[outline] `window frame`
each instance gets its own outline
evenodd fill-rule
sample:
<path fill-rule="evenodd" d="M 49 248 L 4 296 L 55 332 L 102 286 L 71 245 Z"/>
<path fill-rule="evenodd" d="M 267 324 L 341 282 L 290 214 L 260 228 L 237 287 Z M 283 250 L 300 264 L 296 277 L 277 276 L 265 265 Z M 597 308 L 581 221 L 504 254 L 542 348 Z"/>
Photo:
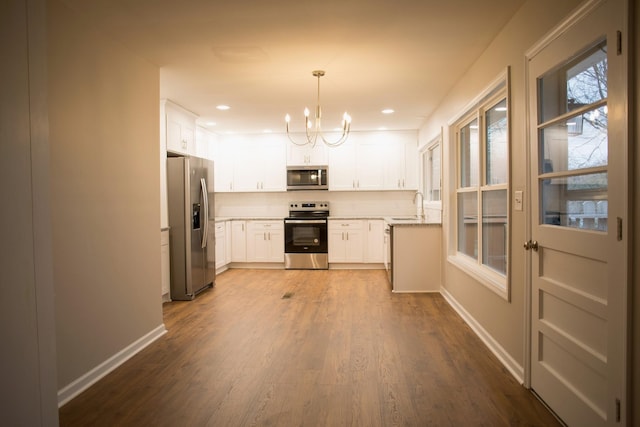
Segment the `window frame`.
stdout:
<path fill-rule="evenodd" d="M 509 68 L 507 68 L 455 118 L 449 122 L 450 152 L 449 166 L 453 169 L 449 176 L 451 219 L 448 224 L 450 240 L 448 247 L 448 261 L 506 300 L 510 302 L 511 264 L 511 214 L 510 197 L 511 177 L 511 150 L 512 136 Z M 490 191 L 506 191 L 506 205 L 505 244 L 506 270 L 504 274 L 483 263 L 483 195 Z M 506 145 L 505 168 L 506 182 L 497 184 L 487 184 L 487 143 L 486 112 L 503 100 L 506 102 L 507 147 Z M 476 193 L 477 213 L 477 226 L 476 231 L 477 247 L 474 258 L 459 250 L 458 196 L 463 193 Z M 460 130 L 474 121 L 477 120 L 478 128 L 478 167 L 476 180 L 477 184 L 462 188 Z"/>
<path fill-rule="evenodd" d="M 442 131 L 439 134 L 431 139 L 420 149 L 421 175 L 421 189 L 424 195 L 424 208 L 442 211 L 443 187 L 443 156 Z M 440 149 L 439 157 L 440 163 L 440 169 L 439 174 L 440 178 L 439 193 L 440 198 L 437 200 L 433 200 L 431 191 L 433 188 L 432 175 L 432 159 L 434 150 L 438 148 Z"/>

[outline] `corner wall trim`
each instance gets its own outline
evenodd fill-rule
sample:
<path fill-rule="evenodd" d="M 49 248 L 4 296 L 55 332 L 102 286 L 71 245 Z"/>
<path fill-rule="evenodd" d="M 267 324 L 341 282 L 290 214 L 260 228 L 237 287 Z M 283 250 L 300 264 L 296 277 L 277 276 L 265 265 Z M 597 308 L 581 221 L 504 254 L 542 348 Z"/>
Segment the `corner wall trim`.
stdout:
<path fill-rule="evenodd" d="M 74 381 L 58 391 L 58 409 L 95 383 L 118 367 L 166 333 L 167 331 L 163 323 L 157 327 L 117 353 Z"/>
<path fill-rule="evenodd" d="M 445 288 L 441 288 L 440 291 L 442 295 L 449 304 L 462 318 L 470 327 L 481 340 L 520 384 L 524 384 L 524 367 L 516 361 L 481 325 Z"/>

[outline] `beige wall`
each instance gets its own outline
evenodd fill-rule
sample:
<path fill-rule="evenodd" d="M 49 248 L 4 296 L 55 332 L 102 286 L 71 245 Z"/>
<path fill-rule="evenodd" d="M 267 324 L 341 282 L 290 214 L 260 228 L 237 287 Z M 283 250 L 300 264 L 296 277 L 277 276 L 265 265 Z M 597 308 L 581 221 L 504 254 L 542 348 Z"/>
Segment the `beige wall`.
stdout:
<path fill-rule="evenodd" d="M 440 128 L 444 127 L 444 165 L 448 165 L 450 135 L 446 126 L 449 121 L 464 112 L 464 108 L 509 66 L 511 70 L 511 158 L 512 191 L 525 189 L 526 180 L 525 87 L 525 52 L 564 17 L 579 4 L 580 0 L 529 0 L 517 13 L 444 100 L 440 106 L 420 130 L 420 143 L 424 144 L 440 132 Z M 513 211 L 511 219 L 512 228 L 511 245 L 511 303 L 505 300 L 446 261 L 446 246 L 444 261 L 443 282 L 446 289 L 480 324 L 504 349 L 515 362 L 524 368 L 524 343 L 525 297 L 524 293 L 525 259 L 521 244 L 525 241 L 525 213 Z M 443 183 L 445 196 L 450 193 L 446 175 Z M 449 217 L 446 207 L 443 220 L 449 223 Z M 442 232 L 446 236 L 446 224 Z M 445 206 L 450 201 L 445 199 Z"/>
<path fill-rule="evenodd" d="M 58 362 L 58 387 L 63 388 L 162 324 L 160 288 L 159 139 L 159 69 L 99 32 L 59 1 L 51 0 L 48 4 L 48 58 L 53 244 Z"/>
<path fill-rule="evenodd" d="M 0 69 L 0 210 L 0 338 L 0 410 L 3 425 L 57 426 L 57 416 L 53 277 L 51 261 L 51 231 L 50 222 L 46 92 L 45 15 L 45 0 L 11 0 L 0 3 L 0 55 L 2 62 Z"/>

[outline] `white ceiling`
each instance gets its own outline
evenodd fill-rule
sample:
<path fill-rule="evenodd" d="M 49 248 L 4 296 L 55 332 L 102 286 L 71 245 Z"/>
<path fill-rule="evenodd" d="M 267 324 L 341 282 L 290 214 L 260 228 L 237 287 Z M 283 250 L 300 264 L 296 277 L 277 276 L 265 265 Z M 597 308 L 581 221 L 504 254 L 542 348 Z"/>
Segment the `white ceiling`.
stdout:
<path fill-rule="evenodd" d="M 316 78 L 310 73 L 316 69 L 326 70 L 326 76 L 320 79 L 324 127 L 338 126 L 345 109 L 353 116 L 352 130 L 395 129 L 417 129 L 525 0 L 331 0 L 317 1 L 295 0 L 63 0 L 71 9 L 81 12 L 92 25 L 97 25 L 141 56 L 158 65 L 161 71 L 161 98 L 169 98 L 199 115 L 201 124 L 212 121 L 217 125 L 210 128 L 218 133 L 239 132 L 283 131 L 285 113 L 292 115 L 291 130 L 303 130 L 303 110 L 306 105 L 313 111 L 316 101 Z M 394 115 L 381 115 L 382 108 L 394 108 Z M 219 103 L 231 106 L 229 111 L 216 110 Z"/>

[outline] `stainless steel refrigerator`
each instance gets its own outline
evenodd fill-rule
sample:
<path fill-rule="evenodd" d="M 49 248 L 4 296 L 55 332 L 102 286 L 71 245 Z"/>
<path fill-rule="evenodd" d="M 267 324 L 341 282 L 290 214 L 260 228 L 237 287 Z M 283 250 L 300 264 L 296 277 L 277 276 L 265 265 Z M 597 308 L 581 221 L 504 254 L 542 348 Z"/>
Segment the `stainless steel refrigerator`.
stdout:
<path fill-rule="evenodd" d="M 170 296 L 172 300 L 191 300 L 200 292 L 214 285 L 215 279 L 215 267 L 208 268 L 207 257 L 207 251 L 214 251 L 215 247 L 207 245 L 209 229 L 209 212 L 213 212 L 214 205 L 207 190 L 207 176 L 213 176 L 213 162 L 195 157 L 167 157 L 167 171 L 168 211 L 170 231 L 170 261 L 171 271 Z"/>

